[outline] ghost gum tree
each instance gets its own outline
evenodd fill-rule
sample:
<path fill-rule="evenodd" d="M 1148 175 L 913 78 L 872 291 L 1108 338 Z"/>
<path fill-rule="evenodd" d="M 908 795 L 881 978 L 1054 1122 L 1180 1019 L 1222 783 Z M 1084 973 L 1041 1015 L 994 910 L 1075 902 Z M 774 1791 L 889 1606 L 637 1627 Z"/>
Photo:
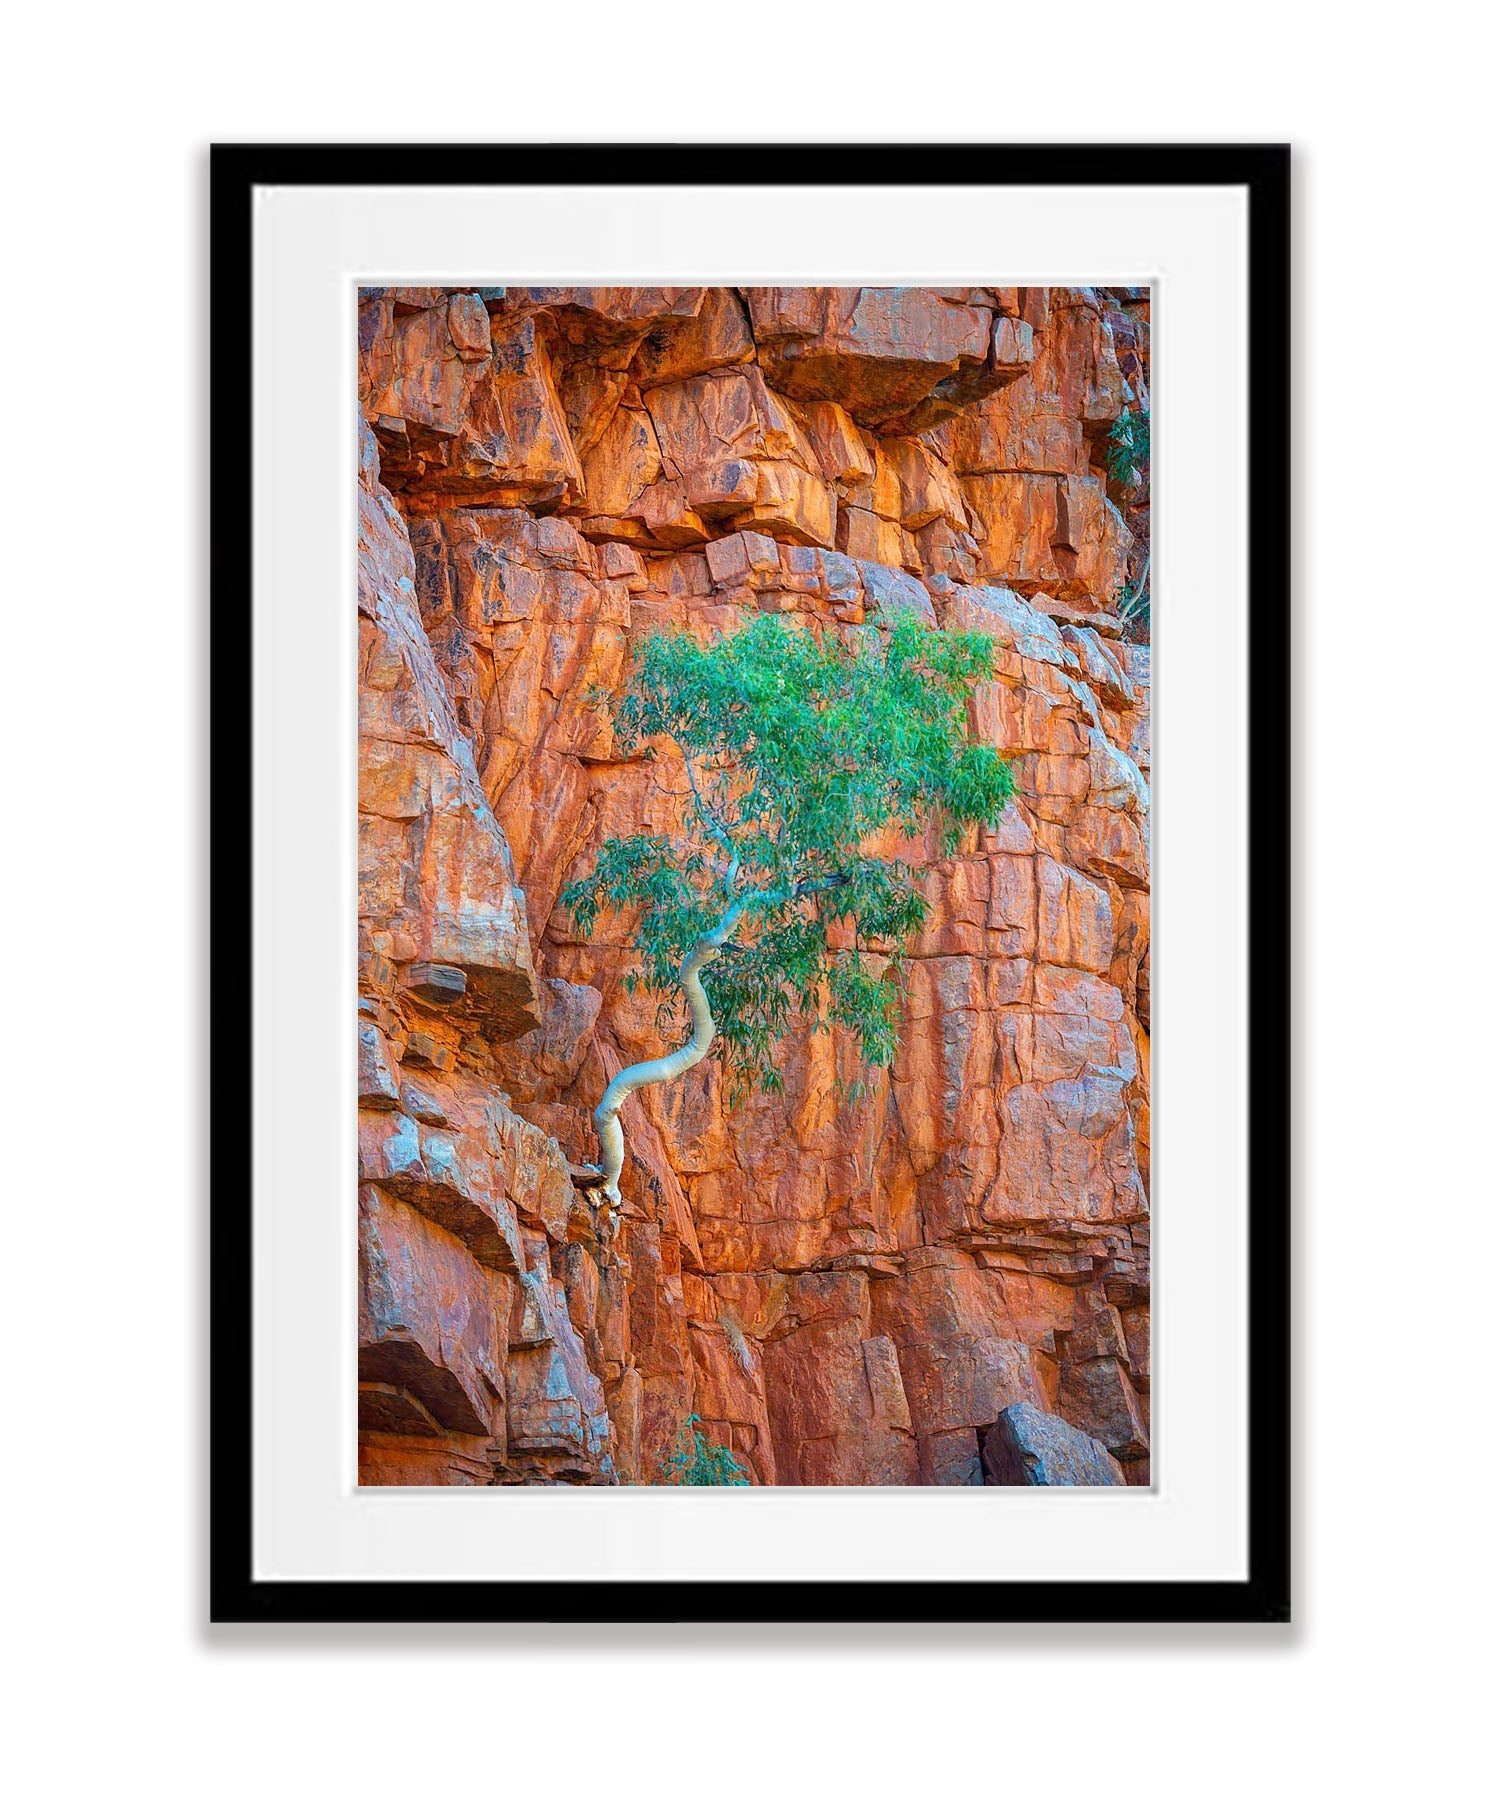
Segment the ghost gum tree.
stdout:
<path fill-rule="evenodd" d="M 1013 789 L 1011 772 L 998 752 L 970 735 L 968 700 L 991 671 L 991 642 L 982 635 L 940 631 L 908 613 L 849 637 L 816 633 L 767 614 L 706 647 L 680 631 L 653 634 L 641 645 L 626 688 L 612 703 L 619 745 L 649 758 L 670 741 L 686 769 L 680 828 L 671 836 L 635 836 L 608 842 L 589 875 L 567 886 L 561 898 L 586 938 L 603 912 L 635 913 L 638 962 L 625 984 L 661 995 L 663 1034 L 676 1019 L 688 1034 L 674 1051 L 620 1070 L 593 1114 L 602 1154 L 601 1224 L 607 1242 L 619 1232 L 624 1146 L 620 1109 L 631 1093 L 673 1080 L 713 1052 L 724 1066 L 733 1102 L 755 1089 L 781 1091 L 775 1051 L 795 1014 L 849 1034 L 868 1069 L 890 1065 L 896 1050 L 902 952 L 928 912 L 912 865 L 873 846 L 921 838 L 936 821 L 944 855 L 953 853 L 968 826 L 994 823 Z"/>

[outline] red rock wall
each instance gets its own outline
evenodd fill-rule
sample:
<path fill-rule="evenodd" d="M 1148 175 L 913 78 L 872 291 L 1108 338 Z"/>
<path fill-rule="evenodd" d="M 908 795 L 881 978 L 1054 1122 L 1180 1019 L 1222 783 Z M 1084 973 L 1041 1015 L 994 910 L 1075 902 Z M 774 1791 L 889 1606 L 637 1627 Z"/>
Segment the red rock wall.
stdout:
<path fill-rule="evenodd" d="M 1137 289 L 367 289 L 360 310 L 360 1343 L 362 1479 L 369 1483 L 650 1482 L 689 1412 L 767 1484 L 978 1483 L 981 1437 L 1003 1408 L 1023 1399 L 1096 1437 L 1138 1482 L 1149 1472 L 1149 653 L 1111 609 L 1145 570 L 1149 501 L 1106 480 L 1101 453 L 1111 421 L 1149 379 L 1149 302 Z M 975 706 L 978 730 L 1014 755 L 1019 791 L 1000 824 L 930 868 L 931 919 L 915 949 L 899 1060 L 861 1104 L 839 1104 L 833 1040 L 798 1036 L 784 1051 L 786 1094 L 727 1112 L 713 1061 L 627 1105 L 625 1268 L 602 1258 L 569 1166 L 595 1157 L 588 1116 L 614 1070 L 662 1048 L 652 1000 L 623 992 L 627 934 L 616 920 L 582 943 L 556 901 L 609 836 L 667 825 L 679 804 L 671 766 L 618 756 L 598 694 L 621 683 L 634 637 L 667 623 L 719 634 L 756 607 L 847 631 L 904 605 L 996 640 L 996 675 Z"/>

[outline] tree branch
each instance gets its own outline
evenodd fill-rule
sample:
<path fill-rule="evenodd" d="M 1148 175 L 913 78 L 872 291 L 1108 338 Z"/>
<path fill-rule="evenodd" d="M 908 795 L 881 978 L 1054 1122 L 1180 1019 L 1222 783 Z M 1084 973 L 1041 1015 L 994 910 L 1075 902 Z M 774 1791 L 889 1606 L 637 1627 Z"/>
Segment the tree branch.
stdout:
<path fill-rule="evenodd" d="M 729 861 L 723 884 L 726 893 L 732 896 L 740 865 L 739 853 L 725 825 L 718 815 L 706 802 L 699 787 L 690 751 L 680 744 L 685 768 L 695 804 L 706 827 L 724 848 Z"/>
<path fill-rule="evenodd" d="M 795 899 L 847 885 L 851 878 L 847 870 L 821 878 L 808 880 L 797 884 L 792 889 L 791 898 Z"/>

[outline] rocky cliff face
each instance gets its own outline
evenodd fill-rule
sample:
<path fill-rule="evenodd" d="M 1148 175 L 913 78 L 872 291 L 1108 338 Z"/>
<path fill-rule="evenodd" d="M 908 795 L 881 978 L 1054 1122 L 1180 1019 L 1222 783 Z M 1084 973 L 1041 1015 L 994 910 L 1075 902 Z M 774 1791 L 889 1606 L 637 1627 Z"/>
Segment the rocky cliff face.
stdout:
<path fill-rule="evenodd" d="M 999 1414 L 1021 1404 L 1088 1434 L 1138 1483 L 1149 1478 L 1149 653 L 1112 609 L 1146 569 L 1148 496 L 1105 476 L 1105 435 L 1149 377 L 1149 305 L 1143 291 L 1110 289 L 402 289 L 365 290 L 360 310 L 360 1347 L 362 1480 L 369 1483 L 651 1482 L 690 1412 L 764 1484 L 978 1483 L 1022 1459 L 980 1455 Z M 601 695 L 621 683 L 635 637 L 664 624 L 721 634 L 759 607 L 846 632 L 902 608 L 994 637 L 996 678 L 978 696 L 977 728 L 1014 756 L 1019 789 L 1001 824 L 930 867 L 931 918 L 913 956 L 899 1060 L 862 1103 L 840 1104 L 831 1039 L 796 1037 L 784 1051 L 785 1092 L 728 1112 L 714 1061 L 628 1103 L 625 1265 L 601 1255 L 579 1166 L 595 1156 L 589 1113 L 621 1063 L 661 1051 L 653 1000 L 623 991 L 628 936 L 617 920 L 582 943 L 556 899 L 609 837 L 667 825 L 678 805 L 670 766 L 617 755 Z"/>

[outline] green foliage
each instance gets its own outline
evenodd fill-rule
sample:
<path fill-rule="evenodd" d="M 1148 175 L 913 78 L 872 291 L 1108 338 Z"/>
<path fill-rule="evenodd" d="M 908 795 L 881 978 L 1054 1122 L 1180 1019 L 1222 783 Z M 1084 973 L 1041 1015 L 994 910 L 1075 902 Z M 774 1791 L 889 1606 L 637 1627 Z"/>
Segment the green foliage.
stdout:
<path fill-rule="evenodd" d="M 662 1030 L 677 1014 L 681 961 L 704 934 L 730 924 L 729 939 L 702 975 L 718 1028 L 713 1050 L 725 1065 L 733 1101 L 757 1087 L 781 1091 L 773 1051 L 795 1012 L 851 1033 L 865 1064 L 885 1067 L 895 1056 L 902 947 L 927 916 L 912 865 L 872 847 L 882 833 L 914 839 L 933 823 L 944 854 L 954 851 L 968 826 L 996 820 L 1014 786 L 1001 754 L 969 736 L 967 698 L 991 670 L 992 640 L 981 634 L 941 632 L 904 613 L 887 630 L 822 636 L 768 614 L 707 647 L 680 631 L 648 637 L 613 712 L 621 747 L 650 757 L 669 739 L 686 760 L 681 829 L 671 837 L 640 836 L 607 843 L 592 873 L 563 890 L 562 900 L 586 938 L 602 913 L 635 910 L 639 968 L 630 979 L 663 997 Z"/>
<path fill-rule="evenodd" d="M 698 1428 L 702 1421 L 698 1414 L 691 1414 L 679 1430 L 677 1444 L 672 1454 L 662 1461 L 659 1480 L 664 1484 L 677 1485 L 733 1486 L 750 1485 L 748 1473 L 730 1450 L 712 1445 Z"/>
<path fill-rule="evenodd" d="M 1105 465 L 1111 480 L 1122 485 L 1128 485 L 1148 470 L 1150 457 L 1150 417 L 1147 411 L 1138 408 L 1124 411 L 1114 420 L 1109 432 L 1105 452 Z"/>
<path fill-rule="evenodd" d="M 1144 407 L 1124 411 L 1114 420 L 1108 436 L 1105 453 L 1105 465 L 1111 481 L 1128 488 L 1147 474 L 1150 460 L 1150 414 Z M 1149 562 L 1134 585 L 1126 588 L 1115 602 L 1121 618 L 1144 634 L 1150 628 Z"/>

